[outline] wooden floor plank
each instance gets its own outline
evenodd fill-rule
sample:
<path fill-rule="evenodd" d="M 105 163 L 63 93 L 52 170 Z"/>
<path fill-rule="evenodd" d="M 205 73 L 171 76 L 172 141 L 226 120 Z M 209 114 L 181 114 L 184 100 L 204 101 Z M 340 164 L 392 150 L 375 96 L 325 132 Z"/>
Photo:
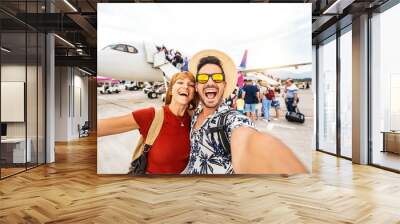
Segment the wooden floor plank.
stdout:
<path fill-rule="evenodd" d="M 309 175 L 297 175 L 286 177 L 274 175 L 249 175 L 208 177 L 198 176 L 188 176 L 184 177 L 170 176 L 135 177 L 121 175 L 96 175 L 96 138 L 90 137 L 78 141 L 67 143 L 58 143 L 56 147 L 56 163 L 42 166 L 0 181 L 0 223 L 400 223 L 400 175 L 368 166 L 355 165 L 348 161 L 318 152 L 313 154 L 313 173 Z"/>

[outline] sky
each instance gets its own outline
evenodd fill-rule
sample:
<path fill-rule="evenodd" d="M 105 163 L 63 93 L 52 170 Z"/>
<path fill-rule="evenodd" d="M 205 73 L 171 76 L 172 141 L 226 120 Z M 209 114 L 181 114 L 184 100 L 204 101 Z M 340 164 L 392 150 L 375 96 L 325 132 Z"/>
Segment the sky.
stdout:
<path fill-rule="evenodd" d="M 255 68 L 307 62 L 312 62 L 311 11 L 311 4 L 263 4 L 259 3 L 211 4 L 184 4 L 180 3 L 166 4 L 142 3 L 144 4 L 99 3 L 98 8 L 98 49 L 102 49 L 105 45 L 121 42 L 151 42 L 181 51 L 186 55 L 190 56 L 203 49 L 216 49 L 221 50 L 230 55 L 237 65 L 239 65 L 244 51 L 248 49 L 247 68 Z M 307 66 L 306 70 L 311 70 L 311 66 Z"/>

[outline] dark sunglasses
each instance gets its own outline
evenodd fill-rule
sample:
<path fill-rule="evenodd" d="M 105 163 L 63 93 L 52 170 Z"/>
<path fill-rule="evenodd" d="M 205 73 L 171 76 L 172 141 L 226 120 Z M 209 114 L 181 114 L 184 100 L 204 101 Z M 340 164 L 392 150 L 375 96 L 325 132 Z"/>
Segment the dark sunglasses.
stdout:
<path fill-rule="evenodd" d="M 201 73 L 203 74 L 197 74 L 196 77 L 196 81 L 201 84 L 204 84 L 208 82 L 209 78 L 210 78 L 216 83 L 220 83 L 224 81 L 225 81 L 225 77 L 223 73 L 219 73 L 207 74 Z"/>

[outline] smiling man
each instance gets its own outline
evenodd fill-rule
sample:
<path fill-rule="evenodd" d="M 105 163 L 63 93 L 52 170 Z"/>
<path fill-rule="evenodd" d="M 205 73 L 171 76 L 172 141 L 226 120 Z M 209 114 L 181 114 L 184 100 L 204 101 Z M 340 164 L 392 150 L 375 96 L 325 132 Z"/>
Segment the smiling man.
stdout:
<path fill-rule="evenodd" d="M 222 174 L 245 173 L 277 173 L 281 174 L 302 173 L 307 172 L 303 165 L 291 151 L 289 148 L 277 139 L 267 134 L 257 131 L 254 124 L 249 118 L 230 108 L 224 101 L 233 91 L 236 87 L 237 75 L 236 67 L 231 58 L 221 51 L 213 50 L 205 50 L 198 53 L 192 57 L 189 63 L 189 71 L 196 75 L 196 90 L 200 96 L 201 104 L 195 113 L 192 118 L 190 135 L 191 149 L 189 161 L 184 173 L 189 174 Z"/>

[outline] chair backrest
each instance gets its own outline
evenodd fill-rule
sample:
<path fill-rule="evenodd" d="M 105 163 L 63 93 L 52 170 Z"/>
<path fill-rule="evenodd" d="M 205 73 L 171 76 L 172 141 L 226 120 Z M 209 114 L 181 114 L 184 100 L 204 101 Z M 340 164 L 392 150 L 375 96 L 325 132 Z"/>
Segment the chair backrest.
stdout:
<path fill-rule="evenodd" d="M 84 126 L 83 124 L 82 129 L 89 129 L 90 127 L 90 125 L 89 121 L 85 121 Z"/>

